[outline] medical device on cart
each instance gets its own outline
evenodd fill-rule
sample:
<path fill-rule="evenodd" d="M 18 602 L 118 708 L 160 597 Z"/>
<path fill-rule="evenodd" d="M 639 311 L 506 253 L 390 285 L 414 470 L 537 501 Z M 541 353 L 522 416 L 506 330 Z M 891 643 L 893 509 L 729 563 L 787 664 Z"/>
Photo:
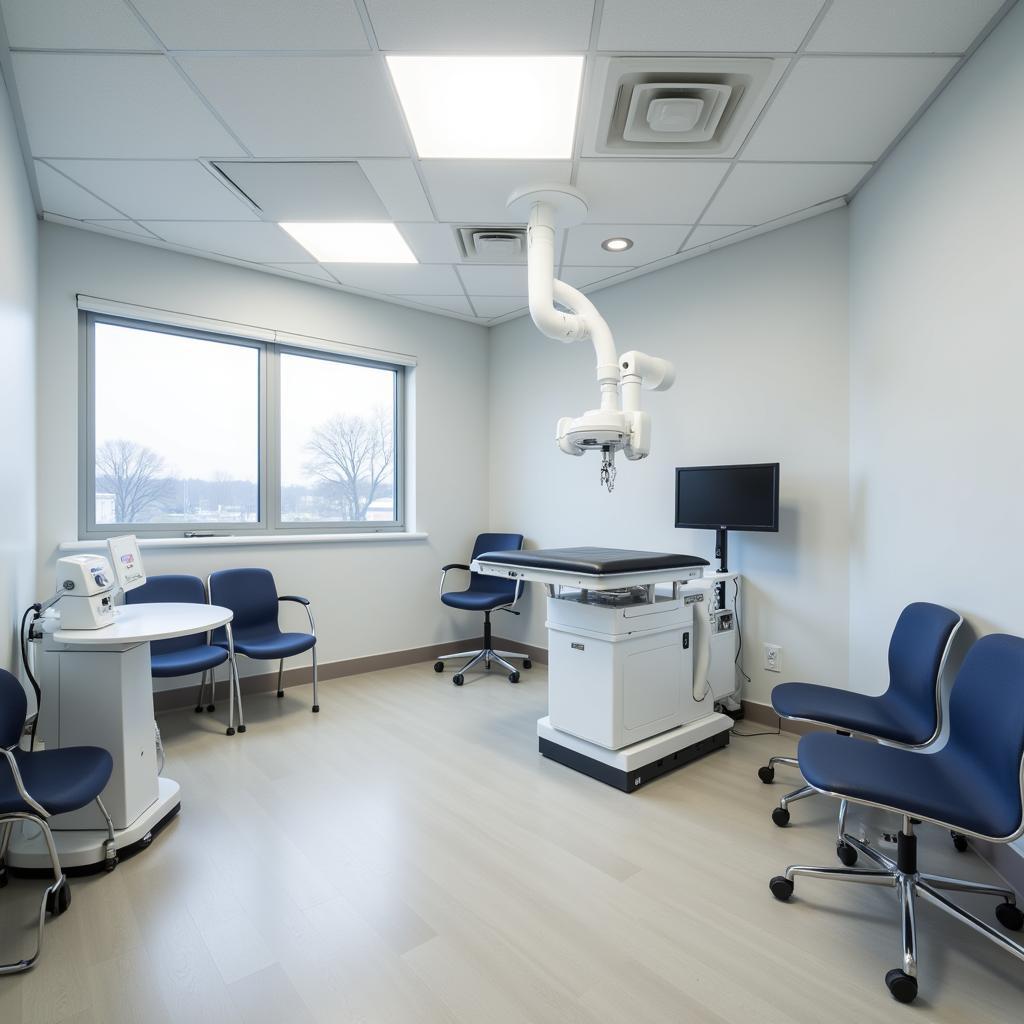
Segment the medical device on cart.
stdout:
<path fill-rule="evenodd" d="M 594 345 L 597 361 L 597 380 L 600 391 L 600 408 L 587 411 L 577 418 L 563 417 L 557 422 L 556 439 L 561 451 L 579 457 L 589 450 L 602 452 L 600 481 L 611 492 L 616 474 L 613 455 L 620 450 L 628 460 L 643 460 L 650 452 L 651 432 L 649 415 L 640 409 L 640 390 L 666 391 L 674 382 L 675 372 L 671 362 L 634 350 L 618 356 L 610 327 L 585 295 L 554 277 L 555 230 L 575 226 L 584 220 L 589 209 L 582 194 L 567 185 L 530 186 L 512 193 L 506 205 L 512 214 L 527 222 L 528 295 L 531 318 L 542 333 L 553 339 L 568 343 L 589 338 Z"/>
<path fill-rule="evenodd" d="M 694 607 L 709 601 L 712 592 L 690 584 L 701 580 L 707 560 L 687 555 L 600 548 L 565 548 L 534 551 L 490 552 L 475 559 L 471 568 L 482 574 L 544 584 L 547 592 L 547 625 L 549 632 L 549 714 L 538 722 L 539 749 L 543 755 L 626 792 L 728 743 L 732 720 L 714 710 L 715 697 L 694 673 Z"/>
<path fill-rule="evenodd" d="M 56 566 L 56 592 L 43 607 L 55 607 L 63 629 L 100 629 L 114 623 L 117 613 L 114 601 L 116 590 L 128 591 L 144 584 L 146 577 L 137 541 L 132 534 L 109 539 L 107 543 L 110 560 L 99 555 L 88 554 L 65 556 L 58 559 Z"/>

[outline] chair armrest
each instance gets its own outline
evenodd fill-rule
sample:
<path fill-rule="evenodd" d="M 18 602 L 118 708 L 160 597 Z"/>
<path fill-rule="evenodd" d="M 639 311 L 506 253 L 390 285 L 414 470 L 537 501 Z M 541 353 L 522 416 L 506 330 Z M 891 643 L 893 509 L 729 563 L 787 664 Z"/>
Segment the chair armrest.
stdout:
<path fill-rule="evenodd" d="M 470 569 L 469 565 L 458 563 L 451 563 L 442 567 L 441 571 L 444 573 L 456 569 L 468 571 Z"/>
<path fill-rule="evenodd" d="M 2 753 L 6 759 L 14 780 L 19 795 L 24 802 L 43 818 L 49 818 L 49 812 L 30 795 L 25 787 L 13 752 L 14 748 L 2 748 Z"/>
<path fill-rule="evenodd" d="M 304 606 L 309 606 L 310 601 L 304 597 L 292 595 L 283 595 L 278 597 L 278 602 L 294 602 L 302 604 Z"/>

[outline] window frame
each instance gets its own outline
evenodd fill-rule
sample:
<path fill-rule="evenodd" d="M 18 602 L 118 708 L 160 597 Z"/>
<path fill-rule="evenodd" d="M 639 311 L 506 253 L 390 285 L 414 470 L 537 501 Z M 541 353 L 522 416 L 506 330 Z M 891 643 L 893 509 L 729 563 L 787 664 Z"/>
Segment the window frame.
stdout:
<path fill-rule="evenodd" d="M 116 315 L 82 310 L 80 314 L 79 431 L 79 540 L 102 540 L 131 530 L 142 539 L 158 538 L 247 536 L 252 538 L 297 536 L 313 534 L 365 534 L 406 532 L 406 422 L 407 366 L 386 361 L 364 358 L 325 349 L 249 338 Z M 195 521 L 181 524 L 155 523 L 97 524 L 96 519 L 95 413 L 96 393 L 95 325 L 106 324 L 249 348 L 258 351 L 258 519 L 254 522 Z M 281 403 L 280 356 L 284 354 L 302 356 L 385 370 L 394 373 L 394 519 L 390 521 L 357 521 L 281 522 Z"/>

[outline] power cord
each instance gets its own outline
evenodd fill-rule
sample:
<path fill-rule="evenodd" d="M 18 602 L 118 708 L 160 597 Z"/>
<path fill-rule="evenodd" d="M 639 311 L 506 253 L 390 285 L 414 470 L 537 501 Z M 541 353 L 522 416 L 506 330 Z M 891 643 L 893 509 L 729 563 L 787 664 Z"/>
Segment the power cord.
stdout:
<path fill-rule="evenodd" d="M 734 662 L 739 671 L 748 684 L 752 681 L 745 671 L 741 659 L 743 641 L 739 609 L 740 605 L 738 576 L 733 580 L 734 586 L 734 615 L 737 632 L 737 651 Z M 761 736 L 775 736 L 781 734 L 781 718 L 778 718 L 776 731 L 771 730 L 748 732 L 738 732 L 735 726 L 730 730 L 730 735 L 742 738 L 749 738 Z"/>
<path fill-rule="evenodd" d="M 32 637 L 32 628 L 40 616 L 42 605 L 37 602 L 27 608 L 22 616 L 20 630 L 20 648 L 23 666 L 33 689 L 36 699 L 36 713 L 31 723 L 30 750 L 34 750 L 37 724 L 41 708 L 41 689 L 33 673 L 28 654 L 28 642 Z M 33 617 L 27 635 L 25 627 L 30 613 Z"/>

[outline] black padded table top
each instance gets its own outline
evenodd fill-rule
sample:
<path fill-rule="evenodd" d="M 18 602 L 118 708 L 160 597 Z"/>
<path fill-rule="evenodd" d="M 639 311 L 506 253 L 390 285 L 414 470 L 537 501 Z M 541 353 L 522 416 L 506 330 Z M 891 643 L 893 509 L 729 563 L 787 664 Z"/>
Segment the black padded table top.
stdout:
<path fill-rule="evenodd" d="M 710 564 L 706 559 L 684 554 L 597 547 L 570 547 L 534 550 L 500 551 L 481 554 L 475 560 L 487 563 L 543 569 L 598 576 L 605 575 L 686 568 L 703 567 Z"/>

